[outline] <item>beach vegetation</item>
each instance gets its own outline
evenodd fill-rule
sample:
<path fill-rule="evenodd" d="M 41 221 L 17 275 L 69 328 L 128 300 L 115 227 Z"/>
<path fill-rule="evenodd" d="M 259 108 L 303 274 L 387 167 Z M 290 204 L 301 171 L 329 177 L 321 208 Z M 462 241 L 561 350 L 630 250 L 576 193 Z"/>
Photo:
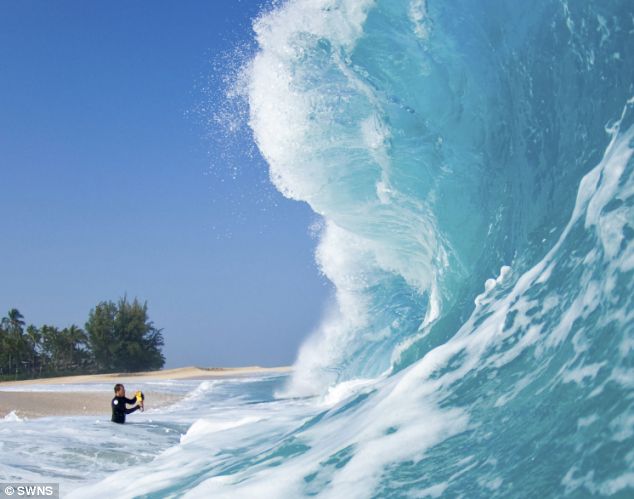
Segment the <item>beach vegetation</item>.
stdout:
<path fill-rule="evenodd" d="M 159 369 L 165 364 L 165 358 L 161 352 L 164 342 L 161 329 L 156 328 L 149 318 L 147 303 L 142 303 L 137 299 L 130 301 L 125 296 L 117 302 L 103 301 L 91 310 L 84 329 L 74 325 L 62 328 L 47 324 L 37 327 L 31 324 L 27 326 L 23 315 L 13 307 L 0 321 L 0 380 L 23 379 L 74 374 L 86 374 L 122 371 L 126 372 Z"/>
<path fill-rule="evenodd" d="M 147 303 L 141 304 L 136 298 L 131 302 L 125 297 L 119 300 L 116 304 L 110 301 L 98 304 L 90 313 L 86 328 L 90 348 L 98 369 L 102 371 L 136 371 L 158 369 L 164 366 L 165 359 L 161 351 L 164 342 L 161 330 L 154 327 L 148 316 Z"/>

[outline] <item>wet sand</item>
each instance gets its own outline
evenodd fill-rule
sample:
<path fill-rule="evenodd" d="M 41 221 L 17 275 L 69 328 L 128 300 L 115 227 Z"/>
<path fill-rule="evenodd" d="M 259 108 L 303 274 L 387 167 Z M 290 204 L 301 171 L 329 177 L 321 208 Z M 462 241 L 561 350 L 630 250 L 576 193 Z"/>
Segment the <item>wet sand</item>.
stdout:
<path fill-rule="evenodd" d="M 109 418 L 111 414 L 110 404 L 113 394 L 106 392 L 46 392 L 24 391 L 0 391 L 0 418 L 4 417 L 13 411 L 17 417 L 30 419 L 51 416 L 90 415 L 101 416 Z M 145 410 L 169 405 L 178 401 L 182 396 L 155 392 L 146 392 Z"/>

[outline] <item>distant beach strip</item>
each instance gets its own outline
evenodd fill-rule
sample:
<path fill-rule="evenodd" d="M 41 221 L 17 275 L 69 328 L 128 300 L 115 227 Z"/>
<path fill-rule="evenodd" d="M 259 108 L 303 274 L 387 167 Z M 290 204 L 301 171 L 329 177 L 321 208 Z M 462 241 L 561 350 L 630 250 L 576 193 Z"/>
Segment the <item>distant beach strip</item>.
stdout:
<path fill-rule="evenodd" d="M 119 373 L 70 376 L 6 382 L 0 382 L 0 418 L 14 417 L 31 419 L 40 417 L 84 415 L 108 416 L 110 412 L 110 400 L 112 396 L 112 388 L 107 384 L 122 383 L 134 390 L 136 383 L 142 383 L 173 380 L 199 380 L 257 375 L 267 373 L 289 373 L 292 369 L 288 366 L 267 368 L 256 366 L 233 368 L 210 368 L 190 367 L 135 373 Z M 168 406 L 180 400 L 185 394 L 162 391 L 159 386 L 156 391 L 146 391 L 146 410 Z M 64 385 L 83 385 L 76 391 L 62 389 Z"/>

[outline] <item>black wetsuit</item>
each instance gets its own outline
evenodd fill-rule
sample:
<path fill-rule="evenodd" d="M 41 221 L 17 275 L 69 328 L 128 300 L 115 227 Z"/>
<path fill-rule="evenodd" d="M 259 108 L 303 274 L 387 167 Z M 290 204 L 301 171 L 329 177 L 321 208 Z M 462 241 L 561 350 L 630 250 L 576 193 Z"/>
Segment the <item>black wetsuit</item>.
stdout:
<path fill-rule="evenodd" d="M 116 396 L 111 401 L 112 412 L 112 416 L 111 421 L 113 422 L 122 424 L 125 423 L 125 415 L 129 414 L 134 412 L 141 407 L 137 405 L 131 408 L 126 408 L 126 403 L 130 404 L 134 404 L 136 402 L 136 398 L 130 399 L 124 397 Z"/>

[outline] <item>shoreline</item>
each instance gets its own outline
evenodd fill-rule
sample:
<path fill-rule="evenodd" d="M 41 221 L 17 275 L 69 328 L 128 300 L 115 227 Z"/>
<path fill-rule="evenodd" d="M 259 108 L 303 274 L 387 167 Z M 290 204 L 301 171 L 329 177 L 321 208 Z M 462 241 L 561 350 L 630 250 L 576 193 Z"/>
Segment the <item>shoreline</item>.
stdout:
<path fill-rule="evenodd" d="M 110 401 L 113 395 L 110 391 L 90 391 L 83 387 L 76 392 L 48 390 L 44 391 L 31 390 L 27 388 L 42 385 L 58 385 L 119 383 L 128 384 L 132 389 L 135 383 L 171 380 L 204 380 L 272 373 L 289 373 L 293 369 L 287 366 L 267 368 L 256 366 L 232 368 L 215 368 L 187 367 L 155 371 L 132 373 L 118 373 L 68 376 L 62 377 L 0 382 L 0 421 L 12 413 L 19 418 L 31 419 L 52 416 L 74 416 L 89 415 L 110 417 Z M 185 394 L 168 393 L 154 388 L 146 393 L 146 410 L 167 406 L 177 402 L 183 398 Z"/>
<path fill-rule="evenodd" d="M 25 419 L 35 419 L 54 416 L 96 416 L 110 419 L 111 415 L 110 402 L 112 398 L 112 394 L 108 392 L 93 392 L 87 391 L 67 392 L 0 391 L 0 423 L 4 417 L 10 420 L 12 414 L 20 420 Z M 148 402 L 145 406 L 146 411 L 152 409 L 168 406 L 182 399 L 183 395 L 161 393 L 161 392 L 146 392 L 146 398 Z"/>
<path fill-rule="evenodd" d="M 293 368 L 289 366 L 271 367 L 250 366 L 244 367 L 202 367 L 191 366 L 185 367 L 153 371 L 122 373 L 92 374 L 81 374 L 68 376 L 45 378 L 36 378 L 27 380 L 9 381 L 0 382 L 0 391 L 5 387 L 36 385 L 71 384 L 122 382 L 128 380 L 132 382 L 166 380 L 207 379 L 269 373 L 289 373 Z"/>

